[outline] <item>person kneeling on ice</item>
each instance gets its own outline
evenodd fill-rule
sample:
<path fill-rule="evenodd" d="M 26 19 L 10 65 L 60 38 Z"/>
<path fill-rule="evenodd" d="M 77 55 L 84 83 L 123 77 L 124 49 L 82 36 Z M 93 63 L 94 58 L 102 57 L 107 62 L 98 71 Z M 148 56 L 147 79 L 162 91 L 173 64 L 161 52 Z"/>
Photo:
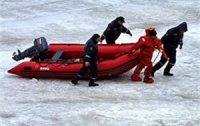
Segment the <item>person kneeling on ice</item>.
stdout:
<path fill-rule="evenodd" d="M 155 35 L 157 35 L 157 31 L 156 33 L 155 28 L 146 28 L 145 30 L 146 34 L 145 36 L 141 36 L 138 41 L 129 51 L 130 54 L 135 51 L 135 50 L 140 49 L 140 61 L 132 75 L 131 78 L 134 81 L 142 81 L 142 80 L 139 76 L 141 70 L 146 66 L 144 73 L 145 76 L 143 81 L 146 83 L 153 83 L 154 81 L 151 77 L 150 79 L 150 74 L 153 67 L 151 60 L 153 54 L 154 48 L 156 48 L 160 50 L 165 58 L 167 59 L 168 58 L 161 45 L 161 43 L 160 39 Z"/>
<path fill-rule="evenodd" d="M 77 74 L 76 77 L 71 80 L 72 83 L 76 85 L 78 84 L 78 80 L 83 77 L 81 76 L 86 73 L 89 68 L 91 72 L 91 78 L 89 84 L 89 86 L 98 86 L 98 84 L 94 83 L 94 80 L 97 78 L 98 72 L 96 61 L 96 59 L 98 52 L 98 42 L 100 42 L 101 41 L 100 36 L 99 34 L 94 34 L 86 43 L 84 48 L 83 55 L 83 65 L 82 67 Z"/>

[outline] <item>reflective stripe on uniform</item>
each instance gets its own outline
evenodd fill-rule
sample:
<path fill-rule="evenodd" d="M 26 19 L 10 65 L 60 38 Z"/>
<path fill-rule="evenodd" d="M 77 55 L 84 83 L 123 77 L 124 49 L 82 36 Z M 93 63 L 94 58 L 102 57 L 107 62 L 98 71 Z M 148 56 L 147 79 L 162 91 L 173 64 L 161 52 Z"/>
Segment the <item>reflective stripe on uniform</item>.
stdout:
<path fill-rule="evenodd" d="M 160 62 L 159 61 L 160 65 L 162 65 L 163 67 L 164 64 Z"/>
<path fill-rule="evenodd" d="M 173 63 L 168 63 L 173 66 L 175 64 Z"/>
<path fill-rule="evenodd" d="M 89 55 L 85 55 L 85 57 L 90 58 L 90 56 Z"/>
<path fill-rule="evenodd" d="M 96 80 L 98 78 L 92 78 L 90 79 Z"/>
<path fill-rule="evenodd" d="M 81 78 L 82 78 L 82 76 L 78 74 L 76 75 Z"/>

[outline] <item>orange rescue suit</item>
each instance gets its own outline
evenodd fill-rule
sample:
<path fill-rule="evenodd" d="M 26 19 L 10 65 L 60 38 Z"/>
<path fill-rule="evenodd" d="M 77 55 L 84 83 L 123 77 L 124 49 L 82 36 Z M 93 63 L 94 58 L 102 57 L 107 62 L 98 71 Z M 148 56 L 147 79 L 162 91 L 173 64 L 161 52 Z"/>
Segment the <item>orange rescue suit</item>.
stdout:
<path fill-rule="evenodd" d="M 154 49 L 156 48 L 160 50 L 166 59 L 167 57 L 167 56 L 164 51 L 161 45 L 161 43 L 160 39 L 156 36 L 153 37 L 149 35 L 149 32 L 150 28 L 146 28 L 148 29 L 145 29 L 146 34 L 145 36 L 141 36 L 136 44 L 132 47 L 131 46 L 131 51 L 134 50 L 140 49 L 140 60 L 139 64 L 136 68 L 132 76 L 133 78 L 133 76 L 137 76 L 139 77 L 140 72 L 146 65 L 147 67 L 144 72 L 145 77 L 148 78 L 149 78 L 151 72 L 153 67 L 151 60 L 153 53 Z"/>

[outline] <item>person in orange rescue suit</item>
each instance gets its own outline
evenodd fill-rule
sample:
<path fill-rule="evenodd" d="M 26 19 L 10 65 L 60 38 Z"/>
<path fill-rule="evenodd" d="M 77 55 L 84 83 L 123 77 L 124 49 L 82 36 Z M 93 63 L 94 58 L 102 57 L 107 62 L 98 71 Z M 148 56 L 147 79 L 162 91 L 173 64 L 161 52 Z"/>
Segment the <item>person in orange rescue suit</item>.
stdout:
<path fill-rule="evenodd" d="M 120 36 L 121 33 L 125 33 L 130 35 L 131 36 L 132 36 L 132 32 L 131 34 L 130 30 L 123 26 L 123 23 L 125 23 L 125 21 L 124 17 L 120 16 L 121 17 L 118 17 L 110 23 L 108 25 L 106 29 L 103 33 L 101 37 L 101 42 L 105 39 L 107 44 L 115 44 L 116 39 Z"/>
<path fill-rule="evenodd" d="M 182 49 L 183 41 L 184 31 L 185 33 L 188 29 L 187 28 L 187 24 L 188 23 L 184 22 L 180 24 L 179 25 L 168 30 L 161 39 L 163 46 L 164 50 L 169 58 L 169 60 L 167 66 L 165 67 L 163 75 L 166 76 L 173 76 L 172 72 L 171 74 L 170 72 L 171 68 L 175 65 L 176 59 L 176 49 L 180 44 L 179 49 Z M 167 61 L 162 55 L 161 58 L 159 62 L 154 66 L 152 72 L 151 71 L 151 76 L 154 77 L 154 73 L 164 65 Z"/>
<path fill-rule="evenodd" d="M 94 83 L 95 79 L 96 79 L 98 74 L 98 70 L 96 62 L 96 57 L 98 53 L 98 42 L 100 42 L 101 41 L 100 36 L 99 34 L 94 34 L 86 43 L 84 47 L 83 54 L 83 63 L 82 67 L 77 74 L 71 81 L 74 85 L 77 85 L 78 84 L 78 80 L 83 77 L 81 76 L 86 73 L 89 68 L 91 72 L 91 77 L 90 79 L 89 86 L 98 86 L 98 84 Z"/>
<path fill-rule="evenodd" d="M 146 34 L 145 36 L 141 36 L 136 44 L 133 47 L 132 46 L 130 51 L 129 49 L 129 53 L 131 53 L 135 51 L 136 50 L 140 49 L 140 59 L 139 63 L 135 69 L 131 78 L 134 81 L 142 81 L 142 80 L 139 75 L 141 70 L 146 66 L 146 68 L 144 72 L 145 77 L 144 78 L 143 82 L 148 83 L 153 83 L 154 81 L 151 77 L 150 79 L 150 75 L 153 67 L 151 59 L 153 54 L 154 49 L 156 48 L 160 50 L 165 58 L 167 59 L 168 58 L 161 45 L 161 43 L 160 39 L 155 35 L 157 35 L 157 31 L 156 33 L 155 28 L 146 28 L 145 30 Z"/>

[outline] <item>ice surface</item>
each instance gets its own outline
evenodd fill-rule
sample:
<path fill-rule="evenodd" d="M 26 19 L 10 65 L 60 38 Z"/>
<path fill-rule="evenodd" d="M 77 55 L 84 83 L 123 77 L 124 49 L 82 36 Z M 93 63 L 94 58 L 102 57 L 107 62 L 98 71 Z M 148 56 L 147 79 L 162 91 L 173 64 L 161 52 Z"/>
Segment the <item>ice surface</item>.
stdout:
<path fill-rule="evenodd" d="M 200 45 L 200 23 L 200 0 L 164 0 L 166 1 L 158 0 L 122 0 L 124 1 L 114 0 L 110 1 L 106 0 L 58 0 L 36 0 L 32 1 L 26 0 L 0 0 L 0 41 L 1 45 L 0 58 L 0 123 L 1 126 L 96 126 L 191 126 L 200 126 L 200 118 L 200 94 L 199 96 L 200 85 L 199 81 L 200 75 L 200 53 L 199 49 Z M 131 30 L 133 37 L 123 34 L 118 38 L 117 43 L 136 42 L 139 37 L 144 34 L 144 28 L 149 27 L 157 27 L 158 37 L 161 37 L 168 29 L 177 25 L 185 21 L 188 23 L 188 32 L 186 32 L 183 40 L 184 44 L 182 50 L 177 49 L 177 61 L 172 71 L 176 76 L 170 77 L 162 76 L 163 68 L 156 72 L 153 84 L 145 84 L 142 82 L 131 82 L 130 77 L 134 69 L 120 75 L 103 79 L 96 81 L 101 85 L 98 87 L 88 87 L 88 80 L 80 80 L 81 85 L 76 86 L 72 85 L 68 79 L 47 79 L 25 78 L 13 75 L 7 73 L 7 70 L 19 63 L 11 59 L 12 53 L 18 49 L 25 49 L 32 46 L 34 39 L 44 35 L 49 43 L 56 42 L 71 42 L 84 43 L 95 33 L 102 34 L 108 23 L 118 16 L 124 16 L 126 22 L 124 25 Z M 155 50 L 153 60 L 159 52 Z M 142 78 L 144 73 L 141 73 Z M 158 61 L 160 57 L 155 60 Z"/>

